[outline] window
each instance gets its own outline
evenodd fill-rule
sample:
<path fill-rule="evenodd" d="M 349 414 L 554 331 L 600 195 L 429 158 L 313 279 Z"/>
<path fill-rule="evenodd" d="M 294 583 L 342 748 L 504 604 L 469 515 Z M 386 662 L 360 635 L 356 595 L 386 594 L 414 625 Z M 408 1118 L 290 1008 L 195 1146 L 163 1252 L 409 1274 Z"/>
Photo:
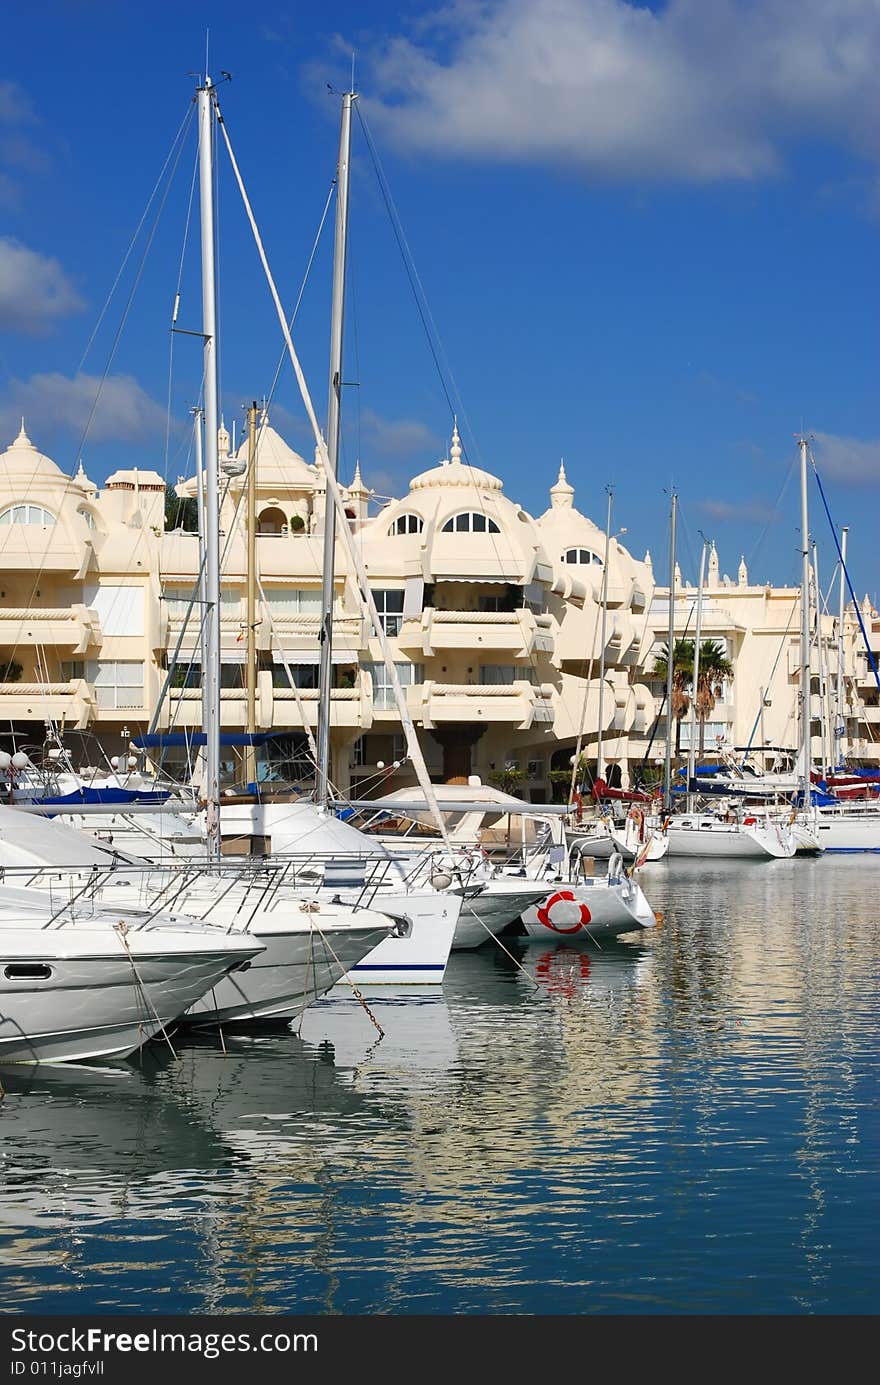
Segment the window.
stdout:
<path fill-rule="evenodd" d="M 139 636 L 145 633 L 144 599 L 146 589 L 141 585 L 114 585 L 89 583 L 84 586 L 83 593 L 86 606 L 97 612 L 103 634 L 107 636 Z"/>
<path fill-rule="evenodd" d="M 594 564 L 599 566 L 603 566 L 603 560 L 597 553 L 585 548 L 572 548 L 567 550 L 563 555 L 563 561 L 568 564 L 578 564 L 585 565 Z"/>
<path fill-rule="evenodd" d="M 275 536 L 286 535 L 288 531 L 288 523 L 286 514 L 278 507 L 269 507 L 260 513 L 257 523 L 257 534 L 263 536 L 270 535 Z"/>
<path fill-rule="evenodd" d="M 384 661 L 366 665 L 372 677 L 374 707 L 391 707 L 395 705 L 394 691 Z M 404 687 L 424 682 L 424 666 L 420 664 L 396 662 L 394 666 L 400 682 Z"/>
<path fill-rule="evenodd" d="M 299 689 L 317 689 L 319 685 L 319 663 L 299 664 L 291 663 L 289 667 L 293 680 L 294 686 Z M 274 663 L 271 670 L 273 688 L 286 689 L 290 688 L 290 682 L 285 665 Z"/>
<path fill-rule="evenodd" d="M 97 528 L 95 516 L 92 511 L 86 508 L 80 508 L 77 512 L 83 519 L 88 529 L 94 532 Z"/>
<path fill-rule="evenodd" d="M 423 531 L 424 523 L 421 517 L 412 513 L 399 515 L 392 525 L 389 531 L 389 536 L 420 533 Z"/>
<path fill-rule="evenodd" d="M 282 588 L 265 588 L 265 597 L 270 615 L 312 615 L 319 616 L 321 612 L 321 591 L 317 588 L 305 588 L 286 587 Z"/>
<path fill-rule="evenodd" d="M 372 593 L 385 634 L 391 636 L 396 636 L 399 632 L 403 617 L 404 589 L 374 589 Z"/>
<path fill-rule="evenodd" d="M 492 664 L 481 666 L 479 672 L 479 682 L 483 685 L 510 685 L 516 682 L 535 682 L 534 670 L 529 666 Z"/>
<path fill-rule="evenodd" d="M 447 520 L 443 527 L 441 532 L 448 533 L 452 532 L 461 533 L 483 533 L 500 534 L 499 524 L 484 514 L 473 512 L 463 512 Z"/>
<path fill-rule="evenodd" d="M 89 680 L 94 686 L 98 708 L 109 709 L 140 708 L 144 706 L 144 666 L 142 661 L 113 661 L 102 660 L 87 662 Z"/>
<path fill-rule="evenodd" d="M 531 780 L 540 780 L 544 778 L 544 762 L 541 758 L 527 761 L 527 777 Z"/>
<path fill-rule="evenodd" d="M 61 670 L 62 680 L 68 682 L 85 678 L 85 662 L 81 660 L 74 661 L 62 661 L 61 666 Z"/>
<path fill-rule="evenodd" d="M 351 761 L 352 767 L 359 768 L 365 767 L 368 763 L 366 756 L 365 736 L 360 736 L 353 744 Z"/>
<path fill-rule="evenodd" d="M 18 504 L 7 509 L 0 514 L 0 525 L 9 525 L 16 524 L 50 526 L 56 523 L 55 517 L 50 512 L 39 506 L 31 504 Z"/>

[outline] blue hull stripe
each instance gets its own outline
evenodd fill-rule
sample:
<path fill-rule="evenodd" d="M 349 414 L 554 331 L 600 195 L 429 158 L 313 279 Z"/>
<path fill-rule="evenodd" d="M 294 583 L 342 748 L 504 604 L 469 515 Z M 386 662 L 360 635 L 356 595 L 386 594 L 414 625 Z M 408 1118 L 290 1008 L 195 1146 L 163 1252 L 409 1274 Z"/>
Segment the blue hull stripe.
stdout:
<path fill-rule="evenodd" d="M 445 964 L 358 964 L 348 970 L 352 971 L 445 971 Z"/>
<path fill-rule="evenodd" d="M 847 848 L 826 846 L 824 849 L 826 854 L 875 854 L 880 853 L 880 847 L 863 847 Z"/>

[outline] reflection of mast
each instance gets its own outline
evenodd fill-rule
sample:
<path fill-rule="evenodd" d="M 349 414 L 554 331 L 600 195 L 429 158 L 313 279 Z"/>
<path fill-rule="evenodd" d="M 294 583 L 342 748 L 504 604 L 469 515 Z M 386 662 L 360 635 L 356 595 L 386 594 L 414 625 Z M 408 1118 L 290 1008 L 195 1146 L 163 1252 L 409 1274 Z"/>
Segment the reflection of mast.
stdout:
<path fill-rule="evenodd" d="M 338 473 L 345 279 L 347 242 L 351 115 L 354 92 L 343 94 L 337 177 L 337 191 L 330 345 L 330 374 L 327 435 L 327 468 L 335 479 Z M 316 786 L 316 803 L 322 807 L 327 807 L 329 791 L 330 730 L 336 512 L 328 489 L 325 493 L 322 592 L 322 621 L 320 637 L 318 732 L 318 756 Z"/>

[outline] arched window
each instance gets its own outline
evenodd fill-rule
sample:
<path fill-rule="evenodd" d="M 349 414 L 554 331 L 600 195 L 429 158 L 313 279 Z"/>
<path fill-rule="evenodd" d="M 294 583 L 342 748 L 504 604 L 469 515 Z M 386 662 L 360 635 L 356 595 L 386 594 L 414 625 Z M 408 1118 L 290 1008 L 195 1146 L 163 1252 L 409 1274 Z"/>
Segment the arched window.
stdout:
<path fill-rule="evenodd" d="M 288 533 L 288 523 L 286 514 L 278 507 L 270 507 L 261 512 L 258 518 L 257 531 L 259 535 L 281 535 Z"/>
<path fill-rule="evenodd" d="M 389 531 L 389 536 L 422 533 L 424 526 L 424 521 L 418 514 L 408 513 L 397 517 Z"/>
<path fill-rule="evenodd" d="M 0 525 L 20 524 L 50 526 L 56 523 L 55 516 L 48 511 L 39 506 L 31 504 L 18 504 L 7 509 L 0 514 Z"/>
<path fill-rule="evenodd" d="M 83 507 L 76 512 L 83 518 L 88 529 L 92 531 L 96 530 L 97 526 L 95 517 L 92 511 L 87 508 Z"/>
<path fill-rule="evenodd" d="M 481 513 L 471 512 L 464 512 L 450 518 L 443 526 L 442 532 L 447 533 L 453 532 L 460 533 L 481 533 L 500 534 L 499 525 L 492 519 Z"/>
<path fill-rule="evenodd" d="M 602 566 L 602 558 L 594 552 L 585 548 L 572 548 L 567 550 L 563 555 L 563 561 L 568 564 L 577 564 L 586 565 L 593 564 Z"/>

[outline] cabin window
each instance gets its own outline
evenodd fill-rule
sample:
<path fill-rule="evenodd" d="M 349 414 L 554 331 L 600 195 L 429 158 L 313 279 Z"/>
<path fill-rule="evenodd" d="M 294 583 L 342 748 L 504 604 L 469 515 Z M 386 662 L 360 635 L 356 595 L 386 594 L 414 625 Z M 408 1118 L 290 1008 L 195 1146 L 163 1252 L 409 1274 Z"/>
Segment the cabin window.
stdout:
<path fill-rule="evenodd" d="M 0 525 L 8 525 L 17 524 L 41 526 L 50 526 L 56 523 L 55 517 L 47 510 L 39 506 L 31 504 L 19 504 L 8 508 L 0 514 Z"/>
<path fill-rule="evenodd" d="M 389 531 L 389 536 L 422 533 L 424 526 L 424 521 L 420 516 L 413 513 L 399 515 L 392 525 Z"/>
<path fill-rule="evenodd" d="M 4 970 L 5 978 L 9 980 L 49 980 L 52 975 L 52 969 L 49 965 L 40 963 L 18 963 L 7 965 Z"/>
<path fill-rule="evenodd" d="M 481 533 L 500 534 L 499 525 L 492 519 L 481 513 L 473 512 L 464 512 L 450 518 L 444 525 L 441 532 L 446 533 Z"/>

